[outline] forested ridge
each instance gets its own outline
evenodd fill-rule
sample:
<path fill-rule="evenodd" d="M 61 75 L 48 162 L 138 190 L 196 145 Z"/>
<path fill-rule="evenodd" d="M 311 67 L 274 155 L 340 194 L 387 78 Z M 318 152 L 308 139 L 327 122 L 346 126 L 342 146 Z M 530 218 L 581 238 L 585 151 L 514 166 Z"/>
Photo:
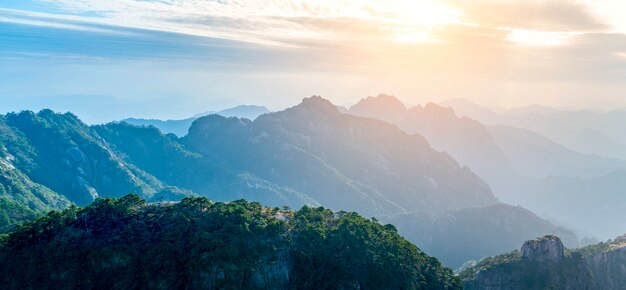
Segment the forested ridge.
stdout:
<path fill-rule="evenodd" d="M 460 283 L 448 269 L 397 234 L 395 227 L 348 212 L 334 212 L 328 209 L 305 207 L 296 211 L 274 208 L 266 208 L 257 203 L 240 200 L 227 203 L 213 202 L 201 197 L 188 197 L 177 203 L 147 203 L 135 194 L 119 198 L 100 198 L 85 208 L 74 206 L 61 212 L 55 211 L 35 221 L 18 227 L 16 231 L 1 239 L 0 254 L 0 284 L 7 289 L 95 288 L 100 289 L 174 289 L 178 288 L 211 289 L 460 289 Z"/>

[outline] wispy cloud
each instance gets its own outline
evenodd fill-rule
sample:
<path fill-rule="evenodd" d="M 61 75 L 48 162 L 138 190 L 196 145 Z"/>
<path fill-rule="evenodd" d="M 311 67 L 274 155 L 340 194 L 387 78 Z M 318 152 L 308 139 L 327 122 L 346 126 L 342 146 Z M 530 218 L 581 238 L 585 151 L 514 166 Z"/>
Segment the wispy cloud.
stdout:
<path fill-rule="evenodd" d="M 186 71 L 186 76 L 225 74 L 234 69 L 239 72 L 262 71 L 290 78 L 294 69 L 318 74 L 320 88 L 327 82 L 332 92 L 344 89 L 344 82 L 324 79 L 330 73 L 349 74 L 352 81 L 361 80 L 358 90 L 382 90 L 448 97 L 472 95 L 515 95 L 523 99 L 530 95 L 543 96 L 536 91 L 544 87 L 555 96 L 577 96 L 589 92 L 579 88 L 584 84 L 599 91 L 618 92 L 616 82 L 607 87 L 607 82 L 626 77 L 625 38 L 626 25 L 617 25 L 624 4 L 618 0 L 479 0 L 473 1 L 433 0 L 183 0 L 9 0 L 0 3 L 0 61 L 22 57 L 30 59 L 61 58 L 59 62 L 85 65 L 87 59 L 96 63 L 96 71 L 101 61 L 154 61 Z M 193 84 L 198 92 L 205 84 L 204 80 Z M 168 69 L 162 69 L 163 79 L 168 79 Z M 102 79 L 99 74 L 92 82 L 96 85 Z M 145 81 L 140 72 L 132 77 Z M 298 91 L 302 86 L 294 85 L 290 92 Z M 261 89 L 250 88 L 247 92 L 254 94 Z M 47 78 L 42 75 L 40 83 L 45 83 Z M 40 66 L 33 64 L 32 69 L 37 71 Z M 180 86 L 188 94 L 191 89 Z M 92 68 L 83 68 L 90 74 Z M 29 83 L 23 88 L 32 89 Z"/>

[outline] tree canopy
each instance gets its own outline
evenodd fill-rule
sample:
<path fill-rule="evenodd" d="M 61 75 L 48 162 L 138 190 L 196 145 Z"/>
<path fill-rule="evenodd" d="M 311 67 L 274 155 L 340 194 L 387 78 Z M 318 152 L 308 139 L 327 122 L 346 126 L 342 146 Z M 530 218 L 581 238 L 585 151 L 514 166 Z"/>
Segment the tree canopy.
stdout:
<path fill-rule="evenodd" d="M 434 258 L 430 257 L 397 234 L 395 227 L 364 218 L 355 213 L 337 212 L 322 208 L 305 207 L 297 211 L 263 207 L 259 204 L 240 200 L 228 203 L 215 203 L 201 197 L 188 197 L 177 203 L 147 203 L 135 194 L 119 198 L 101 198 L 84 208 L 72 207 L 62 212 L 52 212 L 44 217 L 20 227 L 0 242 L 0 283 L 12 289 L 23 288 L 147 288 L 164 289 L 187 288 L 214 289 L 460 289 L 460 282 Z"/>

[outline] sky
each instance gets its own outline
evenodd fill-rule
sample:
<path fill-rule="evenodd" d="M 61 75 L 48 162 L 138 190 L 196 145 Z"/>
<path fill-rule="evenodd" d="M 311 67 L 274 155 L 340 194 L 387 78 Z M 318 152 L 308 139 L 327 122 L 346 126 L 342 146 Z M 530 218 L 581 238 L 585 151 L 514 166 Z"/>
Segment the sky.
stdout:
<path fill-rule="evenodd" d="M 486 0 L 459 1 L 447 0 L 322 0 L 0 0 L 0 112 L 49 107 L 58 111 L 72 111 L 88 122 L 97 123 L 129 117 L 182 118 L 201 112 L 226 108 L 241 104 L 258 104 L 276 110 L 297 104 L 304 96 L 321 95 L 340 105 L 351 104 L 364 97 L 381 93 L 393 94 L 408 104 L 464 98 L 486 106 L 508 108 L 533 104 L 580 109 L 585 108 L 607 110 L 626 107 L 626 4 L 618 0 L 555 1 L 517 0 L 502 1 Z"/>

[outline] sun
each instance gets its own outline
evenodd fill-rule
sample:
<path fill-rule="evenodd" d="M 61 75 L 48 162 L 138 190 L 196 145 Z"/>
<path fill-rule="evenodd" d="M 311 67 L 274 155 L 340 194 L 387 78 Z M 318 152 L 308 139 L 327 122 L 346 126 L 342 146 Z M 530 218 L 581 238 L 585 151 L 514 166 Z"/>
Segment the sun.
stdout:
<path fill-rule="evenodd" d="M 459 16 L 459 12 L 453 8 L 437 1 L 427 0 L 415 0 L 411 1 L 403 0 L 390 0 L 388 3 L 387 9 L 394 14 L 397 20 L 401 23 L 429 28 L 433 28 L 437 26 L 458 21 Z"/>
<path fill-rule="evenodd" d="M 393 23 L 395 28 L 393 39 L 399 42 L 403 42 L 420 43 L 436 41 L 432 35 L 432 31 L 436 28 L 440 26 L 459 22 L 460 12 L 455 8 L 437 1 L 431 0 L 389 0 L 385 1 L 376 1 L 370 5 L 388 21 Z"/>

